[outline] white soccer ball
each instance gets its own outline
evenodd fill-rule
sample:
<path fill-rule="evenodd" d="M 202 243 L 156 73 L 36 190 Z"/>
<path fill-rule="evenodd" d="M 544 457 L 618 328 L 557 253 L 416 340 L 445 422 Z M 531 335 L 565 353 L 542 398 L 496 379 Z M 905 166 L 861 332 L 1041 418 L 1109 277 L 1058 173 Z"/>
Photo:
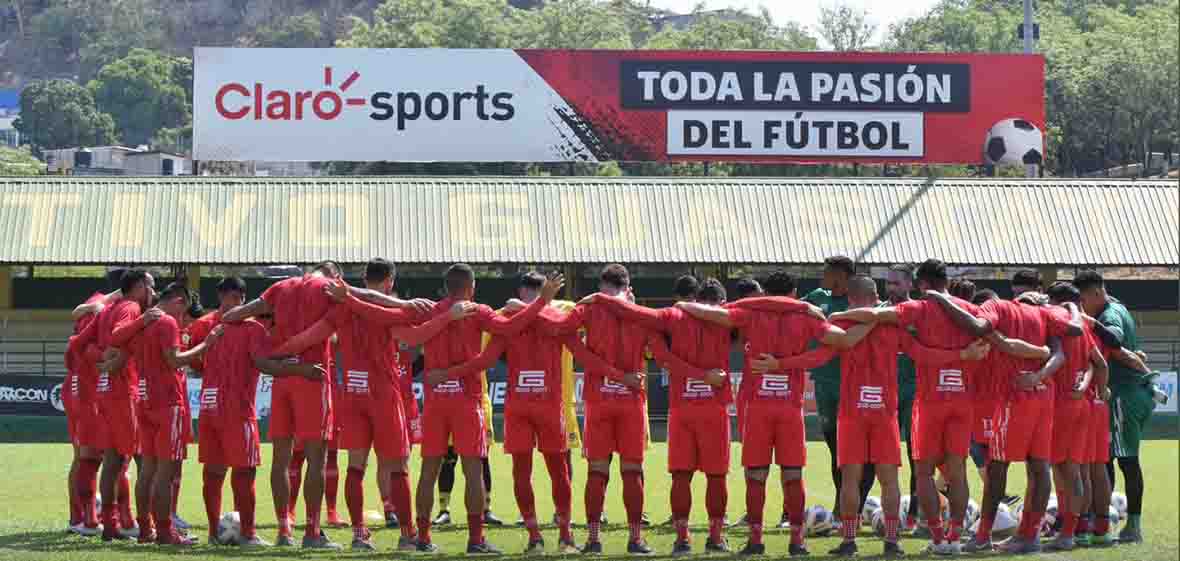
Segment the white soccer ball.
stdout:
<path fill-rule="evenodd" d="M 870 520 L 870 523 L 875 534 L 879 537 L 884 537 L 886 528 L 885 527 L 885 514 L 884 509 L 878 509 L 873 514 Z"/>
<path fill-rule="evenodd" d="M 1013 516 L 1018 520 L 1022 517 L 1024 505 L 1023 501 L 1020 501 L 1010 509 Z"/>
<path fill-rule="evenodd" d="M 808 535 L 813 536 L 827 536 L 831 531 L 833 526 L 832 515 L 826 508 L 821 505 L 816 505 L 807 510 L 804 527 Z"/>
<path fill-rule="evenodd" d="M 1128 503 L 1126 495 L 1115 491 L 1111 496 L 1110 506 L 1115 507 L 1120 518 L 1125 518 L 1127 514 Z"/>
<path fill-rule="evenodd" d="M 973 525 L 980 517 L 980 507 L 973 499 L 969 499 L 965 513 L 964 522 L 964 526 L 969 527 Z"/>
<path fill-rule="evenodd" d="M 1019 525 L 1019 515 L 1014 514 L 1007 505 L 1001 503 L 998 507 L 996 517 L 993 526 L 992 533 L 994 537 L 1005 538 L 1014 535 Z"/>
<path fill-rule="evenodd" d="M 873 496 L 868 496 L 864 504 L 864 507 L 861 514 L 862 518 L 862 525 L 870 525 L 873 513 L 881 508 L 882 504 L 880 498 Z"/>
<path fill-rule="evenodd" d="M 237 543 L 241 536 L 241 522 L 239 512 L 234 511 L 225 514 L 219 519 L 217 533 L 218 539 L 223 543 Z"/>
<path fill-rule="evenodd" d="M 1108 519 L 1111 527 L 1116 527 L 1120 523 L 1123 518 L 1115 507 L 1112 504 L 1108 509 Z"/>
<path fill-rule="evenodd" d="M 899 518 L 904 519 L 908 513 L 910 508 L 911 501 L 917 500 L 910 495 L 903 495 L 900 500 L 899 505 Z"/>
<path fill-rule="evenodd" d="M 1043 133 L 1034 124 L 1027 120 L 1016 118 L 1009 118 L 998 122 L 989 129 L 985 140 L 984 149 L 985 161 L 990 164 L 1006 165 L 1011 164 L 1043 164 Z"/>
<path fill-rule="evenodd" d="M 102 497 L 101 493 L 97 492 L 95 494 L 95 512 L 101 512 L 102 506 Z"/>

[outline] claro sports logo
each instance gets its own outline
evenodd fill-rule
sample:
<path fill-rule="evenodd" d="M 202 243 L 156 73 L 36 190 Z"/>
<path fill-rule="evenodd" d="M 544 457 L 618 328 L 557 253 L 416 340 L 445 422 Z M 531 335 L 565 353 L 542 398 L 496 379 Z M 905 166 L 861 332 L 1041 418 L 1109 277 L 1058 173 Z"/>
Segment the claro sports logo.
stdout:
<path fill-rule="evenodd" d="M 424 117 L 432 121 L 472 119 L 506 121 L 515 117 L 515 109 L 511 102 L 514 94 L 506 92 L 490 93 L 483 83 L 467 91 L 394 92 L 376 91 L 367 98 L 347 96 L 362 76 L 354 70 L 338 87 L 338 91 L 331 89 L 293 91 L 267 88 L 265 84 L 256 81 L 251 87 L 235 82 L 225 84 L 217 89 L 214 100 L 217 113 L 227 120 L 284 121 L 299 121 L 314 119 L 329 121 L 336 120 L 347 108 L 358 107 L 370 108 L 369 118 L 378 121 L 396 120 L 398 130 L 405 130 L 408 123 Z M 323 69 L 323 84 L 325 88 L 333 88 L 333 70 L 330 66 Z"/>

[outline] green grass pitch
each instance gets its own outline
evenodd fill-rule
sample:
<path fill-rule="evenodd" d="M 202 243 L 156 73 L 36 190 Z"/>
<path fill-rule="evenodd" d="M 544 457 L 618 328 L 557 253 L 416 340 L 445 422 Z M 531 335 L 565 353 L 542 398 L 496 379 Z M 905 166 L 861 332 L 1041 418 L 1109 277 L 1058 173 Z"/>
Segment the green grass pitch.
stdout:
<path fill-rule="evenodd" d="M 184 551 L 145 546 L 113 544 L 65 535 L 67 512 L 63 484 L 71 449 L 63 444 L 0 444 L 0 559 L 121 561 L 175 557 L 204 560 L 243 558 L 254 560 L 298 558 L 358 558 L 423 557 L 392 552 L 398 535 L 396 530 L 375 529 L 374 536 L 378 553 L 307 554 L 297 550 L 244 550 L 204 545 Z M 1147 560 L 1180 559 L 1180 508 L 1178 504 L 1179 454 L 1176 440 L 1148 441 L 1142 460 L 1147 480 L 1144 520 L 1146 545 L 1075 551 L 1069 554 L 1046 556 L 1056 560 Z M 666 447 L 657 443 L 649 450 L 646 474 L 646 508 L 656 525 L 667 520 L 669 480 L 665 471 Z M 821 504 L 832 508 L 833 491 L 827 470 L 828 454 L 822 443 L 810 443 L 807 473 L 808 505 Z M 493 510 L 510 525 L 517 519 L 517 511 L 512 493 L 510 460 L 497 446 L 493 451 Z M 607 513 L 612 525 L 604 533 L 606 558 L 624 557 L 626 533 L 620 481 L 613 473 L 607 497 Z M 195 534 L 204 538 L 206 532 L 201 493 L 200 466 L 192 458 L 186 463 L 180 513 L 195 526 Z M 275 533 L 268 479 L 268 465 L 263 465 L 258 482 L 258 516 L 261 537 L 272 541 Z M 507 556 L 520 557 L 527 540 L 523 529 L 510 526 L 488 531 L 489 540 L 506 551 Z M 464 524 L 435 530 L 435 537 L 444 558 L 462 556 L 467 537 Z M 701 552 L 707 531 L 703 509 L 704 481 L 700 475 L 694 479 L 693 546 Z M 741 515 L 744 504 L 744 486 L 737 462 L 739 448 L 735 445 L 729 481 L 729 515 L 732 520 Z M 534 481 L 540 520 L 548 520 L 553 513 L 545 467 L 539 458 L 534 467 Z M 669 527 L 651 527 L 646 535 L 660 558 L 669 555 L 674 536 Z M 585 462 L 575 460 L 574 521 L 584 523 L 582 495 L 585 481 Z M 777 521 L 781 511 L 781 492 L 776 473 L 768 487 L 766 520 Z M 767 530 L 766 545 L 772 559 L 784 557 L 788 538 L 785 530 Z M 861 557 L 878 556 L 881 542 L 864 530 L 860 537 Z M 808 540 L 813 557 L 827 557 L 826 552 L 837 545 L 837 538 Z M 373 477 L 374 461 L 366 487 L 366 510 L 381 510 Z M 1020 495 L 1024 484 L 1023 468 L 1015 466 L 1010 473 L 1009 492 Z M 913 560 L 925 544 L 919 540 L 903 538 L 902 546 Z M 729 541 L 736 550 L 745 542 L 745 530 L 730 530 Z M 465 520 L 461 493 L 451 501 L 456 521 Z M 349 529 L 328 530 L 333 539 L 347 545 L 351 539 Z M 550 552 L 557 546 L 556 529 L 542 527 Z M 981 487 L 977 476 L 972 472 L 972 494 L 978 501 Z M 585 539 L 585 528 L 574 527 L 577 541 Z M 228 482 L 224 489 L 226 507 L 232 506 Z M 339 509 L 347 517 L 341 488 Z M 270 448 L 263 447 L 264 462 L 269 460 Z M 342 469 L 347 461 L 342 452 L 340 460 Z M 298 518 L 304 519 L 301 501 Z M 463 485 L 461 473 L 456 487 Z"/>

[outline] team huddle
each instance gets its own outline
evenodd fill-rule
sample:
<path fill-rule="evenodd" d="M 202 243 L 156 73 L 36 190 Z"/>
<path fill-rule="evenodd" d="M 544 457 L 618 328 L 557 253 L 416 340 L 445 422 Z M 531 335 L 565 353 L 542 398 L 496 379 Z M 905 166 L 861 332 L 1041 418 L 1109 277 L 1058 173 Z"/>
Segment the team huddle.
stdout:
<path fill-rule="evenodd" d="M 879 528 L 885 556 L 902 556 L 898 533 L 921 527 L 934 555 L 989 551 L 998 514 L 1004 511 L 1008 464 L 1023 461 L 1029 477 L 1018 531 L 995 548 L 1012 554 L 1109 544 L 1113 452 L 1127 480 L 1129 518 L 1118 540 L 1141 541 L 1142 472 L 1137 461 L 1140 434 L 1154 406 L 1150 380 L 1128 310 L 1106 294 L 1101 275 L 1090 270 L 1044 289 L 1036 271 L 1022 270 L 1012 278 L 1013 301 L 949 276 L 939 260 L 890 268 L 884 303 L 872 278 L 857 274 L 850 258 L 827 259 L 823 287 L 798 299 L 795 277 L 784 271 L 738 282 L 734 301 L 717 279 L 678 278 L 676 305 L 658 310 L 635 304 L 628 269 L 615 263 L 600 270 L 598 291 L 576 303 L 553 300 L 565 284 L 561 275 L 523 274 L 515 297 L 498 310 L 473 302 L 476 276 L 469 265 L 455 264 L 444 275 L 445 298 L 437 302 L 397 298 L 393 263 L 377 258 L 367 263 L 363 288 L 346 285 L 336 264 L 325 261 L 303 276 L 280 281 L 247 303 L 245 281 L 231 276 L 218 283 L 219 310 L 197 318 L 188 313 L 194 299 L 181 283 L 156 291 L 153 278 L 141 268 L 124 271 L 117 292 L 96 295 L 75 310 L 75 331 L 67 350 L 66 409 L 75 455 L 69 478 L 72 532 L 111 539 L 184 546 L 196 541 L 174 522 L 181 470 L 192 437 L 185 371 L 200 375 L 198 442 L 210 544 L 269 547 L 257 534 L 255 479 L 261 460 L 256 392 L 261 372 L 274 378 L 268 436 L 273 444 L 271 485 L 279 546 L 293 546 L 297 485 L 305 498 L 304 549 L 341 549 L 320 530 L 328 450 L 348 450 L 345 498 L 353 530 L 352 549 L 375 550 L 366 524 L 362 483 L 373 452 L 382 504 L 400 529 L 399 551 L 436 552 L 431 534 L 434 491 L 448 455 L 457 455 L 465 478 L 469 554 L 500 554 L 484 535 L 490 422 L 485 371 L 503 358 L 507 373 L 503 448 L 512 457 L 513 487 L 531 553 L 545 552 L 532 481 L 534 452 L 542 454 L 551 481 L 559 553 L 602 554 L 600 535 L 608 479 L 616 455 L 629 531 L 628 554 L 651 554 L 644 529 L 644 457 L 648 447 L 647 382 L 649 355 L 669 377 L 668 464 L 675 556 L 693 553 L 689 524 L 694 473 L 704 473 L 709 526 L 705 552 L 729 552 L 726 519 L 731 436 L 730 405 L 736 406 L 749 535 L 740 555 L 765 555 L 763 515 L 771 466 L 780 467 L 790 556 L 806 555 L 804 390 L 810 370 L 836 488 L 835 526 L 844 538 L 832 555 L 853 555 L 868 492 L 876 479 L 881 485 Z M 588 465 L 584 494 L 587 534 L 579 547 L 571 530 L 570 439 L 578 431 L 572 405 L 571 355 L 584 369 L 582 453 Z M 972 457 L 985 484 L 977 526 L 965 529 L 969 500 L 965 460 Z M 222 487 L 229 476 L 239 531 L 229 539 L 220 533 Z M 404 349 L 420 346 L 424 357 L 422 411 L 412 391 L 412 370 Z M 1041 545 L 1042 522 L 1055 489 L 1058 526 L 1053 540 Z M 903 501 L 898 473 L 903 459 L 910 463 L 912 501 Z M 409 455 L 418 443 L 422 460 L 415 494 L 411 495 Z M 730 373 L 730 349 L 735 336 L 743 348 L 742 370 Z M 126 474 L 133 458 L 139 469 L 133 493 Z M 303 482 L 288 473 L 302 461 L 308 465 Z"/>

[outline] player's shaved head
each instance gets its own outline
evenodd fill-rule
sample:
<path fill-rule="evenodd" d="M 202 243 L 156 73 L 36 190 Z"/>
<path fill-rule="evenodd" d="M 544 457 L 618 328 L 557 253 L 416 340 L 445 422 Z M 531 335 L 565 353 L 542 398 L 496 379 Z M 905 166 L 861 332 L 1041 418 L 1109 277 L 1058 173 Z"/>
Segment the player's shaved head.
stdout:
<path fill-rule="evenodd" d="M 741 299 L 761 294 L 763 291 L 761 284 L 757 280 L 752 277 L 745 277 L 738 280 L 735 286 L 735 294 L 737 299 Z"/>
<path fill-rule="evenodd" d="M 242 278 L 235 276 L 228 276 L 222 278 L 217 284 L 216 289 L 219 295 L 224 295 L 228 293 L 246 293 L 246 283 Z"/>
<path fill-rule="evenodd" d="M 129 295 L 142 283 L 147 283 L 148 273 L 145 269 L 139 268 L 132 268 L 124 271 L 120 279 L 120 289 L 124 295 Z"/>
<path fill-rule="evenodd" d="M 365 281 L 368 283 L 379 283 L 394 277 L 396 273 L 396 267 L 392 262 L 382 258 L 373 258 L 366 264 L 365 273 Z"/>
<path fill-rule="evenodd" d="M 870 277 L 866 275 L 855 275 L 849 279 L 848 286 L 848 296 L 850 303 L 857 307 L 873 305 L 878 301 L 877 283 Z"/>
<path fill-rule="evenodd" d="M 919 266 L 915 275 L 918 281 L 927 285 L 928 289 L 939 290 L 945 290 L 948 281 L 947 268 L 945 263 L 937 259 L 928 259 Z"/>
<path fill-rule="evenodd" d="M 519 288 L 526 288 L 536 290 L 540 290 L 545 283 L 546 277 L 537 271 L 528 271 L 528 272 L 521 274 L 519 278 Z"/>
<path fill-rule="evenodd" d="M 797 280 L 795 276 L 785 270 L 778 270 L 771 273 L 763 283 L 763 287 L 766 293 L 773 296 L 791 296 L 797 290 Z"/>
<path fill-rule="evenodd" d="M 951 295 L 966 301 L 971 301 L 976 292 L 976 285 L 968 279 L 959 277 L 949 281 L 947 289 Z"/>
<path fill-rule="evenodd" d="M 183 308 L 186 309 L 191 305 L 190 297 L 190 293 L 185 285 L 177 282 L 173 282 L 166 286 L 159 294 L 159 301 L 162 303 L 166 302 L 170 303 L 179 298 L 183 301 Z"/>
<path fill-rule="evenodd" d="M 1059 305 L 1066 302 L 1079 303 L 1081 300 L 1081 292 L 1073 284 L 1063 281 L 1058 281 L 1049 286 L 1046 292 L 1052 304 Z"/>
<path fill-rule="evenodd" d="M 1084 291 L 1099 288 L 1104 288 L 1104 278 L 1098 271 L 1092 269 L 1082 271 L 1076 275 L 1073 281 L 1073 285 L 1080 291 Z"/>
<path fill-rule="evenodd" d="M 473 290 L 475 278 L 473 269 L 470 265 L 463 263 L 456 263 L 447 269 L 445 273 L 445 286 L 448 296 L 463 296 L 469 290 Z"/>
<path fill-rule="evenodd" d="M 708 304 L 718 305 L 726 302 L 726 291 L 723 284 L 717 278 L 707 278 L 701 286 L 697 298 L 698 301 Z"/>
<path fill-rule="evenodd" d="M 602 270 L 600 274 L 600 284 L 618 291 L 630 286 L 630 276 L 628 271 L 622 264 L 607 264 Z"/>
<path fill-rule="evenodd" d="M 1018 271 L 1012 276 L 1011 285 L 1014 293 L 1018 295 L 1024 292 L 1035 291 L 1040 291 L 1042 284 L 1041 274 L 1035 270 L 1026 268 Z"/>
<path fill-rule="evenodd" d="M 691 275 L 683 275 L 676 279 L 674 286 L 674 292 L 679 300 L 683 300 L 692 301 L 697 299 L 701 286 L 697 279 Z"/>
<path fill-rule="evenodd" d="M 981 305 L 989 300 L 998 299 L 998 295 L 991 289 L 982 289 L 977 291 L 970 301 L 976 305 Z"/>
<path fill-rule="evenodd" d="M 1107 296 L 1103 277 L 1098 271 L 1092 269 L 1078 272 L 1072 283 L 1080 292 L 1082 307 L 1087 314 L 1097 317 L 1106 306 Z"/>

